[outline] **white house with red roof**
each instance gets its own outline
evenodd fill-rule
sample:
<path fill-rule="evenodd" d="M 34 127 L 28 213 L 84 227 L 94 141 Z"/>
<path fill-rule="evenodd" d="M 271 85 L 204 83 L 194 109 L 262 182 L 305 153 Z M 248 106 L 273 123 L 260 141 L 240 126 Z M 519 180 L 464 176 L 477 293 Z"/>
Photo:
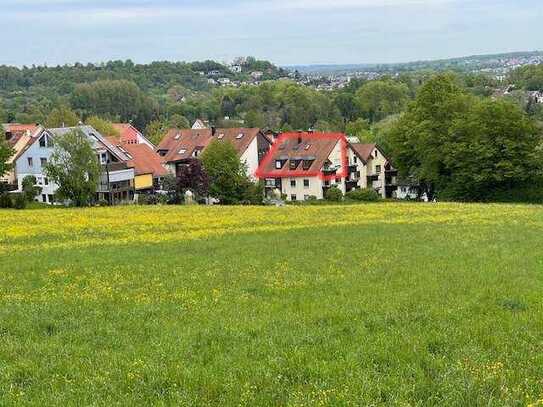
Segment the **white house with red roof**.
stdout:
<path fill-rule="evenodd" d="M 214 141 L 221 143 L 231 143 L 237 152 L 241 162 L 245 164 L 247 176 L 254 180 L 257 180 L 256 173 L 260 162 L 269 150 L 271 143 L 259 128 L 232 128 L 218 129 L 212 128 L 210 129 L 171 129 L 157 147 L 157 151 L 172 174 L 176 174 L 178 166 L 183 165 L 189 159 L 198 158 L 210 144 Z"/>
<path fill-rule="evenodd" d="M 41 196 L 36 196 L 36 200 L 50 204 L 55 202 L 54 195 L 59 187 L 48 180 L 45 171 L 45 167 L 54 151 L 54 139 L 74 130 L 79 130 L 86 136 L 96 153 L 98 159 L 102 165 L 103 172 L 96 193 L 97 200 L 106 200 L 113 204 L 132 201 L 134 197 L 134 168 L 129 164 L 130 158 L 125 152 L 114 145 L 93 128 L 89 126 L 79 126 L 72 128 L 61 128 L 51 129 L 39 128 L 30 138 L 25 145 L 14 158 L 15 170 L 15 175 L 17 182 L 18 190 L 22 190 L 22 183 L 25 177 L 33 175 L 36 179 L 36 185 L 42 188 Z"/>
<path fill-rule="evenodd" d="M 381 149 L 376 144 L 353 144 L 348 142 L 346 136 L 342 133 L 296 132 L 292 132 L 279 135 L 268 154 L 262 161 L 257 172 L 257 177 L 265 182 L 268 193 L 277 190 L 290 201 L 302 201 L 312 198 L 323 199 L 330 188 L 336 187 L 344 194 L 352 190 L 362 188 L 372 188 L 378 192 L 384 197 L 392 197 L 395 186 L 395 171 Z"/>

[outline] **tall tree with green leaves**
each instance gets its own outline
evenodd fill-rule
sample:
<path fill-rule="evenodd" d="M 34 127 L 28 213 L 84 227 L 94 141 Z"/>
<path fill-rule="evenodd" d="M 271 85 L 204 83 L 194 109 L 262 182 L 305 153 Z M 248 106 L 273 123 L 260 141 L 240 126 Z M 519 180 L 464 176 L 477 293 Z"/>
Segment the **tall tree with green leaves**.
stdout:
<path fill-rule="evenodd" d="M 402 112 L 405 108 L 409 99 L 409 88 L 403 83 L 397 82 L 390 80 L 379 80 L 367 82 L 357 91 L 355 99 L 362 115 L 372 123 L 379 121 L 390 115 Z"/>
<path fill-rule="evenodd" d="M 45 126 L 50 128 L 73 127 L 79 125 L 79 118 L 69 107 L 65 106 L 59 106 L 50 112 L 46 119 Z"/>
<path fill-rule="evenodd" d="M 454 75 L 441 73 L 428 81 L 421 87 L 415 100 L 407 109 L 390 132 L 390 144 L 395 165 L 403 176 L 413 176 L 421 182 L 422 191 L 433 197 L 436 189 L 443 187 L 442 183 L 449 173 L 443 162 L 444 148 L 449 139 L 449 131 L 454 121 L 463 119 L 473 103 L 473 96 L 468 95 L 459 85 Z"/>
<path fill-rule="evenodd" d="M 96 116 L 91 116 L 84 122 L 88 125 L 92 127 L 96 130 L 102 135 L 106 137 L 111 137 L 118 138 L 120 134 L 118 130 L 113 126 L 113 123 L 100 117 Z"/>
<path fill-rule="evenodd" d="M 247 187 L 247 177 L 245 171 L 245 167 L 241 162 L 233 145 L 227 142 L 220 142 L 215 140 L 207 147 L 202 155 L 202 160 L 205 171 L 209 178 L 209 192 L 210 196 L 219 199 L 222 204 L 235 204 L 242 201 Z"/>
<path fill-rule="evenodd" d="M 155 120 L 150 122 L 147 126 L 145 130 L 145 137 L 155 145 L 158 146 L 168 131 L 167 127 L 165 123 L 159 120 Z"/>
<path fill-rule="evenodd" d="M 76 206 L 86 206 L 91 202 L 95 194 L 100 178 L 102 171 L 99 161 L 90 143 L 84 133 L 81 130 L 76 129 L 62 136 L 55 137 L 55 148 L 47 165 L 44 171 L 51 181 L 58 185 L 57 197 L 60 201 L 67 200 Z"/>
<path fill-rule="evenodd" d="M 482 100 L 470 95 L 459 86 L 455 77 L 448 74 L 442 74 L 431 79 L 421 88 L 415 101 L 400 118 L 389 133 L 394 163 L 403 175 L 416 177 L 431 199 L 436 191 L 443 198 L 459 200 L 484 200 L 498 190 L 513 190 L 527 183 L 537 185 L 542 179 L 543 158 L 541 137 L 535 124 L 516 104 L 506 101 Z"/>
<path fill-rule="evenodd" d="M 0 177 L 6 174 L 12 169 L 12 165 L 8 161 L 14 153 L 13 149 L 8 145 L 3 136 L 0 139 Z M 0 128 L 2 128 L 1 124 Z"/>

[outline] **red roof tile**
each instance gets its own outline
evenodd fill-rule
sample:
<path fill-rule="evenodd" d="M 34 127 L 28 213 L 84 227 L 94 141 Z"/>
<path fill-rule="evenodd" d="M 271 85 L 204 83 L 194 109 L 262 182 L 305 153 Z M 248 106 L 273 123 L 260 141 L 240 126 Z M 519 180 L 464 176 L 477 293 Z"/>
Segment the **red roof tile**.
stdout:
<path fill-rule="evenodd" d="M 214 140 L 225 142 L 230 142 L 234 147 L 240 156 L 245 152 L 251 143 L 260 132 L 260 129 L 254 128 L 232 128 L 228 129 L 216 129 L 213 136 L 213 129 L 170 129 L 167 134 L 159 145 L 157 151 L 164 151 L 163 161 L 168 162 L 174 162 L 193 157 L 193 152 L 197 149 L 202 151 Z"/>
<path fill-rule="evenodd" d="M 318 176 L 322 175 L 322 169 L 337 143 L 342 143 L 343 155 L 344 161 L 346 157 L 346 147 L 347 143 L 345 135 L 341 133 L 326 133 L 292 132 L 281 134 L 273 145 L 271 149 L 262 162 L 257 172 L 257 177 L 262 179 L 267 178 L 297 177 L 308 176 Z M 294 171 L 289 167 L 290 160 L 301 161 L 298 166 Z M 275 165 L 277 160 L 286 162 L 281 169 L 277 169 Z M 306 169 L 303 168 L 304 161 L 307 165 Z"/>

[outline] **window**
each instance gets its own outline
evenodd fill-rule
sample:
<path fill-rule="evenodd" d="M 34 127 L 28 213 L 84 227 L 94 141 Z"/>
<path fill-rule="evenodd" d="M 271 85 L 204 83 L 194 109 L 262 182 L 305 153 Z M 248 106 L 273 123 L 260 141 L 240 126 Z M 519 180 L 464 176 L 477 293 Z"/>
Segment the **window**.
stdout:
<path fill-rule="evenodd" d="M 292 194 L 291 197 L 291 201 L 297 201 L 297 196 L 296 194 Z"/>
<path fill-rule="evenodd" d="M 376 165 L 375 169 L 376 173 L 381 173 L 381 165 Z"/>
<path fill-rule="evenodd" d="M 335 180 L 336 184 L 342 183 L 341 182 L 341 178 L 336 178 Z"/>
<path fill-rule="evenodd" d="M 177 133 L 174 138 L 175 140 L 179 140 L 181 136 L 181 134 Z"/>
<path fill-rule="evenodd" d="M 245 134 L 241 133 L 237 135 L 236 139 L 240 139 L 244 137 L 244 135 Z"/>
<path fill-rule="evenodd" d="M 48 178 L 46 177 L 43 178 L 44 185 L 47 185 L 45 186 L 49 185 Z"/>
<path fill-rule="evenodd" d="M 290 162 L 290 168 L 291 170 L 295 170 L 298 166 L 300 162 L 299 160 L 291 159 Z"/>
<path fill-rule="evenodd" d="M 308 179 L 304 179 L 304 188 L 309 188 L 310 186 L 310 180 Z"/>
<path fill-rule="evenodd" d="M 186 149 L 180 149 L 179 152 L 180 155 L 182 155 L 186 153 Z"/>
<path fill-rule="evenodd" d="M 50 194 L 48 196 L 49 203 L 53 203 L 54 201 L 54 195 Z"/>
<path fill-rule="evenodd" d="M 356 165 L 357 161 L 357 157 L 355 155 L 353 158 L 353 161 Z"/>
<path fill-rule="evenodd" d="M 47 158 L 41 157 L 40 160 L 41 167 L 45 167 L 47 164 Z"/>
<path fill-rule="evenodd" d="M 27 158 L 28 164 L 29 167 L 33 167 L 33 158 L 31 157 L 29 157 Z"/>
<path fill-rule="evenodd" d="M 294 179 L 290 181 L 290 186 L 294 188 L 295 186 L 296 188 L 296 180 Z"/>
<path fill-rule="evenodd" d="M 283 161 L 281 160 L 276 160 L 275 164 L 275 168 L 277 169 L 281 169 L 283 166 Z"/>
<path fill-rule="evenodd" d="M 219 141 L 220 140 L 224 138 L 225 134 L 224 133 L 220 133 L 218 136 Z"/>
<path fill-rule="evenodd" d="M 42 194 L 42 202 L 45 203 L 47 202 L 47 196 L 46 194 Z"/>
<path fill-rule="evenodd" d="M 375 150 L 374 155 L 375 158 L 379 157 L 378 156 L 378 150 Z"/>
<path fill-rule="evenodd" d="M 36 185 L 43 185 L 43 178 L 41 176 L 37 176 L 36 179 Z"/>
<path fill-rule="evenodd" d="M 107 164 L 107 154 L 105 153 L 101 153 L 100 156 L 100 160 L 101 164 Z"/>
<path fill-rule="evenodd" d="M 302 167 L 304 171 L 306 171 L 310 169 L 313 163 L 313 160 L 304 160 L 303 163 Z"/>
<path fill-rule="evenodd" d="M 39 141 L 39 146 L 43 148 L 46 147 L 47 143 L 46 137 L 45 135 L 41 137 Z M 45 196 L 44 194 L 43 196 Z"/>

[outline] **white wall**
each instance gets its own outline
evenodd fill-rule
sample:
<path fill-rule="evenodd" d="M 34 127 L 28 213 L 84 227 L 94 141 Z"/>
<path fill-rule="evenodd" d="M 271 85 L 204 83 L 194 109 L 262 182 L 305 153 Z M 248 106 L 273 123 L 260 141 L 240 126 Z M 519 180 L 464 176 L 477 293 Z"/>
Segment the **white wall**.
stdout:
<path fill-rule="evenodd" d="M 246 151 L 242 155 L 240 159 L 242 163 L 245 163 L 248 177 L 255 182 L 258 178 L 254 177 L 259 165 L 258 158 L 258 137 L 255 137 L 250 144 Z"/>

